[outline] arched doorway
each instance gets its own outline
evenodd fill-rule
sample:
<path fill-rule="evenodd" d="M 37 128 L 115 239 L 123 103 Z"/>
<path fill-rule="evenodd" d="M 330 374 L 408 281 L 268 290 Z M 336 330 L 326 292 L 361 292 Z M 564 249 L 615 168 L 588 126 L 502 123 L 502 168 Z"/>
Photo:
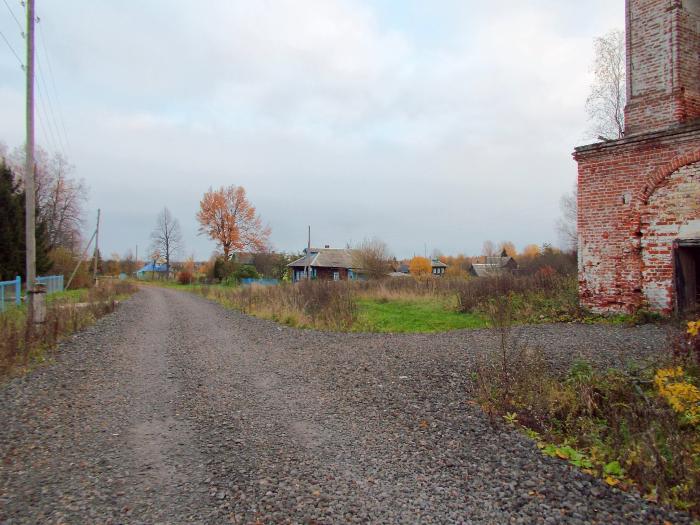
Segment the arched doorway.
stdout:
<path fill-rule="evenodd" d="M 649 197 L 641 215 L 641 224 L 642 288 L 646 302 L 653 309 L 669 312 L 674 309 L 685 311 L 696 309 L 700 301 L 700 280 L 698 272 L 700 272 L 700 163 L 696 162 L 679 168 L 660 183 Z"/>

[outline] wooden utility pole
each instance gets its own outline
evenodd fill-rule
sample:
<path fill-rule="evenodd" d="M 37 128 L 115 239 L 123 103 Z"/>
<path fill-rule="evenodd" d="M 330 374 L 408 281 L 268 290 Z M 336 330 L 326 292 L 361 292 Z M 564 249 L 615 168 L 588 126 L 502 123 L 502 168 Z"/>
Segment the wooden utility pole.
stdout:
<path fill-rule="evenodd" d="M 93 282 L 96 287 L 97 284 L 97 274 L 98 252 L 99 233 L 100 215 L 100 209 L 98 209 L 97 214 L 97 220 L 95 236 L 95 244 L 93 266 Z"/>
<path fill-rule="evenodd" d="M 28 303 L 29 327 L 34 323 L 34 295 L 36 279 L 36 254 L 35 221 L 36 197 L 35 191 L 34 152 L 35 145 L 34 120 L 34 43 L 35 11 L 34 0 L 27 0 L 26 10 L 27 14 L 26 49 L 27 53 L 26 60 L 26 128 L 25 161 L 25 232 L 26 254 L 26 294 Z"/>
<path fill-rule="evenodd" d="M 310 264 L 309 266 L 311 250 L 310 233 L 310 224 L 308 227 L 307 251 L 306 256 L 306 261 L 305 259 L 306 265 L 305 271 L 306 275 L 306 279 L 308 282 L 311 278 L 310 273 Z"/>

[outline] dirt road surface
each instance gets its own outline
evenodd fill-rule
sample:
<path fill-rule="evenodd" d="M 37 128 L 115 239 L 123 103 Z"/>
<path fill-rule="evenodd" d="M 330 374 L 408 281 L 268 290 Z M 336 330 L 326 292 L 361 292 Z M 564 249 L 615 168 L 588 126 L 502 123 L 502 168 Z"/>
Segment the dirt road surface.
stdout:
<path fill-rule="evenodd" d="M 61 345 L 55 362 L 0 387 L 0 523 L 580 523 L 686 523 L 688 519 L 644 502 L 637 496 L 612 489 L 557 460 L 544 457 L 526 437 L 491 426 L 469 399 L 475 352 L 496 348 L 497 336 L 488 330 L 431 335 L 338 334 L 295 330 L 230 311 L 197 296 L 149 286 L 92 327 Z M 572 325 L 523 327 L 521 338 L 545 347 L 555 361 L 569 362 L 580 354 L 601 359 L 653 352 L 663 344 L 664 334 L 655 327 L 625 328 Z"/>

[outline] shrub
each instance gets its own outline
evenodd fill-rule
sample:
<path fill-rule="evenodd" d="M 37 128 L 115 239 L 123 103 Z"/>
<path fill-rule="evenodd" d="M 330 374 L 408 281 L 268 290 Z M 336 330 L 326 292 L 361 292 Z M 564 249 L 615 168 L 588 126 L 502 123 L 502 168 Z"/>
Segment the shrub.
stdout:
<path fill-rule="evenodd" d="M 183 270 L 178 273 L 177 278 L 179 284 L 187 285 L 192 283 L 193 281 L 193 277 L 192 273 L 188 270 Z"/>
<path fill-rule="evenodd" d="M 97 319 L 116 309 L 116 299 L 135 292 L 137 287 L 129 283 L 117 281 L 108 281 L 84 291 L 79 298 L 69 296 L 50 301 L 47 306 L 46 322 L 36 326 L 30 335 L 27 330 L 26 307 L 13 308 L 0 315 L 0 375 L 8 374 L 18 366 L 26 366 L 33 362 L 40 362 L 44 360 L 46 352 L 51 349 L 64 337 L 93 323 Z"/>
<path fill-rule="evenodd" d="M 692 349 L 699 338 L 689 326 L 682 348 L 669 353 L 651 366 L 620 370 L 614 369 L 602 371 L 584 362 L 575 362 L 565 377 L 554 371 L 538 353 L 504 338 L 499 352 L 481 359 L 476 368 L 476 398 L 492 420 L 503 420 L 522 429 L 537 441 L 544 453 L 564 459 L 604 479 L 606 483 L 626 489 L 635 487 L 650 500 L 672 505 L 700 516 L 700 381 Z"/>

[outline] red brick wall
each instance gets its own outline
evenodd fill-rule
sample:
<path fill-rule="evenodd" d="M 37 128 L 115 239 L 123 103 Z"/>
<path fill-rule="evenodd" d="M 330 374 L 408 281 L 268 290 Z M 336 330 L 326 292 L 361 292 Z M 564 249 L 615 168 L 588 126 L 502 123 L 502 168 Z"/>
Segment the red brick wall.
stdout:
<path fill-rule="evenodd" d="M 700 0 L 627 0 L 627 80 L 626 135 L 662 130 L 670 126 L 689 122 L 700 117 Z"/>
<path fill-rule="evenodd" d="M 642 306 L 665 312 L 673 308 L 673 271 L 671 245 L 681 228 L 700 218 L 700 188 L 697 176 L 700 159 L 700 124 L 672 132 L 652 134 L 578 149 L 574 155 L 579 165 L 578 227 L 579 231 L 579 286 L 582 303 L 595 311 L 603 312 L 618 311 L 630 312 Z"/>

